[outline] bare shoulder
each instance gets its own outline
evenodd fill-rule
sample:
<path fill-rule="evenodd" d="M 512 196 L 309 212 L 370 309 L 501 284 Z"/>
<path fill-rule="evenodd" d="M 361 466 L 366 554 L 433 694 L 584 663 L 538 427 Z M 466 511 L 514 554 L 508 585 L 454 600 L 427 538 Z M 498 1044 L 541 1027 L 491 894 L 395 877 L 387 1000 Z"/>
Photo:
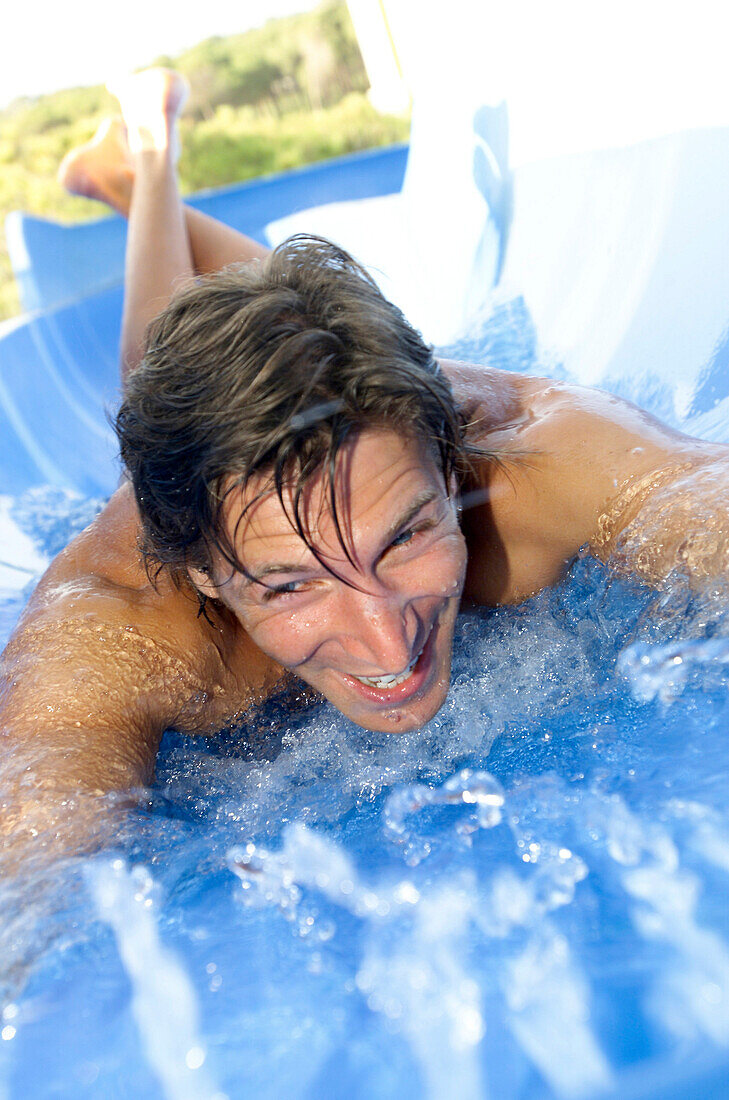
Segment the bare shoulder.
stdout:
<path fill-rule="evenodd" d="M 525 381 L 524 376 L 484 366 L 453 360 L 440 360 L 440 365 L 450 382 L 456 403 L 475 433 L 480 436 L 493 430 L 498 430 L 519 420 L 524 410 L 525 400 Z"/>
<path fill-rule="evenodd" d="M 123 675 L 125 653 L 139 657 L 142 653 L 167 653 L 170 661 L 177 659 L 180 669 L 201 669 L 206 651 L 206 632 L 196 615 L 197 607 L 192 592 L 177 588 L 165 575 L 152 583 L 144 567 L 140 550 L 140 528 L 138 514 L 128 485 L 116 492 L 100 515 L 54 559 L 34 592 L 3 657 L 7 662 L 31 645 L 57 649 L 60 638 L 68 646 L 95 654 L 101 667 L 112 660 Z"/>
<path fill-rule="evenodd" d="M 554 500 L 571 499 L 586 526 L 582 533 L 588 537 L 592 532 L 597 508 L 601 509 L 632 480 L 656 471 L 680 471 L 690 467 L 725 460 L 729 455 L 729 448 L 688 436 L 670 427 L 630 402 L 602 390 L 561 383 L 546 379 L 520 376 L 516 385 L 519 414 L 508 423 L 495 425 L 482 436 L 486 449 L 496 449 L 509 463 L 512 470 L 522 467 L 534 484 L 539 484 Z"/>
<path fill-rule="evenodd" d="M 729 462 L 729 449 L 680 434 L 630 403 L 603 391 L 487 369 L 450 363 L 446 368 L 453 381 L 456 398 L 467 411 L 472 442 L 498 457 L 499 461 L 483 460 L 476 468 L 472 489 L 475 505 L 465 522 L 471 562 L 467 589 L 478 602 L 516 602 L 556 580 L 581 546 L 596 543 L 602 517 L 612 510 L 616 498 L 631 500 L 630 485 L 669 484 L 690 469 Z M 634 516 L 627 513 L 613 524 L 615 534 Z"/>
<path fill-rule="evenodd" d="M 93 780 L 98 787 L 128 786 L 150 778 L 161 733 L 170 725 L 192 733 L 218 729 L 224 719 L 247 702 L 266 671 L 251 645 L 241 640 L 233 624 L 213 610 L 209 618 L 200 617 L 194 592 L 162 575 L 154 585 L 146 575 L 139 549 L 139 520 L 130 491 L 125 486 L 116 493 L 100 516 L 55 559 L 40 582 L 0 660 L 0 726 L 9 746 L 41 749 L 54 759 L 53 775 L 66 771 L 76 782 Z"/>
<path fill-rule="evenodd" d="M 617 456 L 617 461 L 623 464 L 627 452 L 631 455 L 627 465 L 648 465 L 656 459 L 675 454 L 710 458 L 729 452 L 728 448 L 693 438 L 674 430 L 632 403 L 600 389 L 575 385 L 537 376 L 523 375 L 466 363 L 443 361 L 442 365 L 452 384 L 456 401 L 465 412 L 473 440 L 490 450 L 497 450 L 513 457 L 529 456 L 531 462 L 566 462 L 578 454 L 582 462 L 594 460 L 595 465 L 603 463 L 606 456 Z"/>

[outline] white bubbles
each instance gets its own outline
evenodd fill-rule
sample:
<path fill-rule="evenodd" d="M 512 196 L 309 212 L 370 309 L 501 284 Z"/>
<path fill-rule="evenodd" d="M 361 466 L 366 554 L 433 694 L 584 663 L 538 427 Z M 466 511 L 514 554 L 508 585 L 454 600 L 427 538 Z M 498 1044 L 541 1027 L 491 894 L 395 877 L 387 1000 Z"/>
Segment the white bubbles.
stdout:
<path fill-rule="evenodd" d="M 405 860 L 410 866 L 416 866 L 432 852 L 432 845 L 415 822 L 409 828 L 407 822 L 425 808 L 448 805 L 473 807 L 472 812 L 454 823 L 455 832 L 464 839 L 479 828 L 491 828 L 500 823 L 504 796 L 500 783 L 489 772 L 463 769 L 435 788 L 423 784 L 412 784 L 396 789 L 387 797 L 383 811 L 384 833 L 392 841 L 402 847 Z"/>
<path fill-rule="evenodd" d="M 642 731 L 639 701 L 663 698 L 681 707 L 685 689 L 725 670 L 721 615 L 695 606 L 685 592 L 654 595 L 614 580 L 590 560 L 582 560 L 564 589 L 542 594 L 524 608 L 460 618 L 448 703 L 425 729 L 396 737 L 363 734 L 322 706 L 286 735 L 276 760 L 233 763 L 230 788 L 240 781 L 235 814 L 242 834 L 262 837 L 229 850 L 244 907 L 277 909 L 285 923 L 279 927 L 307 952 L 305 970 L 312 976 L 327 975 L 349 951 L 341 986 L 409 1047 L 431 1096 L 485 1096 L 501 1071 L 483 1058 L 494 1033 L 506 1028 L 523 1064 L 535 1067 L 555 1097 L 576 1097 L 617 1086 L 619 1067 L 611 1064 L 604 1020 L 609 1013 L 591 955 L 593 938 L 612 934 L 600 926 L 603 904 L 615 909 L 642 985 L 631 993 L 640 1026 L 687 1041 L 725 1042 L 717 1017 L 728 993 L 724 938 L 699 920 L 705 881 L 684 865 L 684 852 L 725 874 L 729 867 L 726 814 L 700 799 L 673 796 L 679 765 L 665 765 L 657 745 L 670 739 L 673 753 L 682 740 L 664 720 Z M 632 653 L 641 672 L 668 678 L 661 692 L 628 693 L 625 677 Z M 343 836 L 350 813 L 363 815 L 365 834 L 353 848 Z M 701 633 L 710 620 L 718 634 L 709 640 Z M 689 621 L 691 637 L 681 641 L 680 624 Z M 667 642 L 665 629 L 680 633 Z"/>
<path fill-rule="evenodd" d="M 357 975 L 357 984 L 372 1012 L 382 1014 L 408 1043 L 420 1066 L 428 1096 L 440 1100 L 456 1095 L 473 1100 L 484 1095 L 484 1084 L 477 1049 L 484 1032 L 481 986 L 468 971 L 465 959 L 470 917 L 476 900 L 471 880 L 434 889 L 419 901 L 410 920 L 395 924 L 387 938 L 372 933 Z"/>
<path fill-rule="evenodd" d="M 607 1059 L 594 1034 L 589 1021 L 589 986 L 574 961 L 567 940 L 556 932 L 548 921 L 530 938 L 523 952 L 508 963 L 503 975 L 503 986 L 511 1017 L 511 1027 L 522 1046 L 547 1079 L 557 1095 L 562 1097 L 583 1096 L 608 1088 L 612 1082 L 612 1073 Z"/>
<path fill-rule="evenodd" d="M 628 681 L 635 699 L 641 702 L 649 702 L 656 698 L 667 705 L 682 694 L 689 684 L 705 689 L 729 682 L 729 638 L 722 637 L 703 641 L 688 640 L 662 644 L 636 643 L 622 651 L 618 659 L 618 671 Z"/>
<path fill-rule="evenodd" d="M 134 1000 L 134 1019 L 157 1051 L 144 1050 L 160 1081 L 171 1064 L 198 1100 L 224 1055 L 253 1077 L 246 1094 L 277 1100 L 284 1077 L 292 1100 L 314 1094 L 331 1064 L 348 1077 L 343 1087 L 366 1094 L 512 1100 L 537 1076 L 547 1096 L 566 1100 L 622 1087 L 621 1037 L 635 1036 L 632 1072 L 648 1073 L 646 1048 L 685 1052 L 728 1049 L 729 938 L 723 901 L 729 869 L 729 807 L 726 800 L 726 617 L 679 589 L 657 595 L 610 578 L 605 569 L 585 558 L 561 588 L 541 594 L 525 606 L 459 617 L 451 691 L 445 707 L 424 729 L 392 737 L 359 730 L 333 711 L 294 689 L 241 728 L 211 741 L 170 737 L 161 758 L 159 791 L 171 816 L 144 818 L 145 840 L 157 859 L 135 868 L 120 857 L 96 886 L 95 911 L 113 930 Z M 9 1002 L 0 1025 L 16 1032 L 1 1045 L 9 1058 L 27 1042 L 26 1005 Z M 166 969 L 171 954 L 190 986 L 193 1013 L 165 1031 L 164 1015 L 185 1002 Z M 2 937 L 3 952 L 21 938 L 23 913 Z M 190 956 L 166 946 L 184 928 Z M 246 1091 L 221 1062 L 231 1096 Z"/>

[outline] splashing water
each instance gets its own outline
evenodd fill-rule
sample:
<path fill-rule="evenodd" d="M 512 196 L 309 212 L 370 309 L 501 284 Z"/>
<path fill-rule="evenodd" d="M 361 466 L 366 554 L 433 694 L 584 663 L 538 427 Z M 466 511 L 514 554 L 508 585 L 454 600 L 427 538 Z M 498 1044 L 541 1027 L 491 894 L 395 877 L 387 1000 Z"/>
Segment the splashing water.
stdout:
<path fill-rule="evenodd" d="M 228 1100 L 223 1094 L 213 1088 L 203 1068 L 206 1052 L 199 1039 L 199 1023 L 195 992 L 181 964 L 160 942 L 154 915 L 154 881 L 142 866 L 128 870 L 121 859 L 110 862 L 99 862 L 88 866 L 86 878 L 98 915 L 114 932 L 118 950 L 132 987 L 132 1011 L 148 1061 L 159 1080 L 166 1100 Z"/>
<path fill-rule="evenodd" d="M 711 681 L 718 687 L 725 685 L 729 677 L 729 639 L 718 638 L 705 641 L 680 641 L 665 645 L 649 645 L 639 642 L 620 653 L 617 670 L 629 681 L 634 696 L 638 701 L 648 702 L 656 698 L 668 704 L 683 692 L 692 678 L 697 679 L 707 687 Z"/>

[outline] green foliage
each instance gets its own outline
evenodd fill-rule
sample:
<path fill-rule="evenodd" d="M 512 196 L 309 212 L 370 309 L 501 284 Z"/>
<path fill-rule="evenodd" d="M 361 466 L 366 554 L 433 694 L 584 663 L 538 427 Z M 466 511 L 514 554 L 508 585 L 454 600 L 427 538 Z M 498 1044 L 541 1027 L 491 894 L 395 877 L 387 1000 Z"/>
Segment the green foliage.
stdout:
<path fill-rule="evenodd" d="M 181 185 L 185 193 L 253 178 L 359 150 L 407 140 L 408 124 L 405 119 L 378 114 L 363 94 L 351 93 L 334 106 L 316 111 L 290 112 L 278 118 L 257 117 L 248 107 L 234 108 L 227 105 L 218 108 L 211 119 L 183 127 L 183 153 L 179 164 Z"/>
<path fill-rule="evenodd" d="M 327 0 L 313 11 L 274 20 L 244 34 L 207 39 L 176 57 L 157 58 L 155 63 L 179 69 L 191 80 L 191 95 L 181 123 L 183 153 L 179 167 L 183 192 L 233 183 L 358 150 L 407 140 L 408 118 L 379 115 L 366 98 L 367 81 L 345 0 Z M 102 120 L 117 109 L 116 101 L 102 86 L 69 89 L 32 99 L 20 99 L 0 113 L 0 224 L 13 208 L 73 222 L 99 216 L 106 211 L 96 203 L 67 195 L 55 182 L 56 169 L 66 152 L 91 138 Z M 5 247 L 4 233 L 0 227 L 0 319 L 15 314 L 19 307 Z"/>

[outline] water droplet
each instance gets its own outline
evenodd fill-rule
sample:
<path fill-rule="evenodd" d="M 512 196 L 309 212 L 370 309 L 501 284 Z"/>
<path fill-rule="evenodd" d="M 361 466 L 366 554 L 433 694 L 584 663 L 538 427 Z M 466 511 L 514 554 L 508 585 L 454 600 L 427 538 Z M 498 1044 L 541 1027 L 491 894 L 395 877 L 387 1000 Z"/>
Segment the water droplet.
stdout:
<path fill-rule="evenodd" d="M 204 1063 L 206 1055 L 202 1047 L 194 1046 L 189 1049 L 185 1057 L 186 1065 L 192 1070 L 200 1068 Z"/>

